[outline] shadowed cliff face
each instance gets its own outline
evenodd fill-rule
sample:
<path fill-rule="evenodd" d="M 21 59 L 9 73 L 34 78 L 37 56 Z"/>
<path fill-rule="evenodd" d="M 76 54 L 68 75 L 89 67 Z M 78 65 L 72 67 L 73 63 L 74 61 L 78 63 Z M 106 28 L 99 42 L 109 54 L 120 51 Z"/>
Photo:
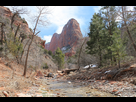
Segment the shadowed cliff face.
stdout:
<path fill-rule="evenodd" d="M 54 34 L 51 40 L 50 45 L 48 44 L 45 45 L 45 47 L 47 50 L 51 50 L 53 53 L 57 48 L 57 47 L 61 48 L 66 46 L 70 46 L 71 48 L 71 50 L 64 55 L 68 55 L 72 56 L 71 55 L 76 53 L 73 51 L 74 47 L 76 47 L 77 43 L 77 41 L 80 39 L 82 39 L 82 34 L 80 29 L 79 24 L 75 19 L 70 19 L 66 25 L 64 26 L 62 31 L 61 34 L 54 33 Z M 47 47 L 48 46 L 50 47 Z M 72 54 L 69 54 L 70 53 Z"/>

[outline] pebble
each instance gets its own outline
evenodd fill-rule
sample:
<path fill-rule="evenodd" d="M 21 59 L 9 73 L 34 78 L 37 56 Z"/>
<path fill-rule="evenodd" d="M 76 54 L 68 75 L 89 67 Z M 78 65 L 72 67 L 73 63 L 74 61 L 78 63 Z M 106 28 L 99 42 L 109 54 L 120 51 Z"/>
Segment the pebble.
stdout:
<path fill-rule="evenodd" d="M 68 81 L 69 84 L 71 84 L 71 81 Z"/>

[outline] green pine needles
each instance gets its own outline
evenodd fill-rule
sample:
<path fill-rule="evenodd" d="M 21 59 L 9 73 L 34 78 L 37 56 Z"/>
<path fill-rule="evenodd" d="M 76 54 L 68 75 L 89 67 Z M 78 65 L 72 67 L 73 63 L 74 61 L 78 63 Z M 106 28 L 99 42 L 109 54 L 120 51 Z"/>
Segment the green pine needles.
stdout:
<path fill-rule="evenodd" d="M 97 57 L 99 60 L 99 67 L 101 67 L 109 65 L 116 65 L 118 64 L 120 69 L 120 63 L 121 59 L 123 59 L 126 55 L 125 49 L 126 49 L 125 45 L 124 45 L 123 41 L 120 36 L 121 33 L 119 28 L 118 27 L 118 22 L 116 22 L 115 17 L 115 11 L 114 6 L 108 6 L 110 7 L 106 7 L 102 8 L 100 13 L 94 14 L 92 20 L 91 18 L 90 27 L 90 33 L 89 31 L 88 35 L 90 39 L 87 43 L 86 52 L 89 54 L 97 56 Z M 107 13 L 106 11 L 107 9 Z"/>
<path fill-rule="evenodd" d="M 58 65 L 58 69 L 63 69 L 64 67 L 64 60 L 65 56 L 62 52 L 59 47 L 58 47 L 55 52 L 54 58 L 56 62 Z"/>

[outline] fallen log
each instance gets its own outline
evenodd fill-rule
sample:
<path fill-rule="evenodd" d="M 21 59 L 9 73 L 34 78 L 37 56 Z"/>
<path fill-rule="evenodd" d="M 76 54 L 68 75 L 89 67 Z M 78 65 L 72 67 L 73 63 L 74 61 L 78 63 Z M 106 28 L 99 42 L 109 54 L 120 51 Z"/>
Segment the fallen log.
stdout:
<path fill-rule="evenodd" d="M 73 72 L 79 69 L 76 68 L 74 69 L 66 69 L 61 72 L 67 74 L 69 74 L 72 70 Z"/>

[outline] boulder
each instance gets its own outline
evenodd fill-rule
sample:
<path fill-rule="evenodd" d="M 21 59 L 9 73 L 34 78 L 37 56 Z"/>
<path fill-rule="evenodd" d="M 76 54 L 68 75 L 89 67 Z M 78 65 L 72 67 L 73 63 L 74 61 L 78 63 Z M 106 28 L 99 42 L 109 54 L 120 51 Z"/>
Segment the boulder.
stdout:
<path fill-rule="evenodd" d="M 7 91 L 3 91 L 2 93 L 7 97 L 9 97 L 9 95 Z"/>
<path fill-rule="evenodd" d="M 40 77 L 43 76 L 42 72 L 40 71 L 38 71 L 36 75 L 36 77 Z"/>
<path fill-rule="evenodd" d="M 53 73 L 49 73 L 43 77 L 52 77 L 53 79 L 54 75 Z"/>

